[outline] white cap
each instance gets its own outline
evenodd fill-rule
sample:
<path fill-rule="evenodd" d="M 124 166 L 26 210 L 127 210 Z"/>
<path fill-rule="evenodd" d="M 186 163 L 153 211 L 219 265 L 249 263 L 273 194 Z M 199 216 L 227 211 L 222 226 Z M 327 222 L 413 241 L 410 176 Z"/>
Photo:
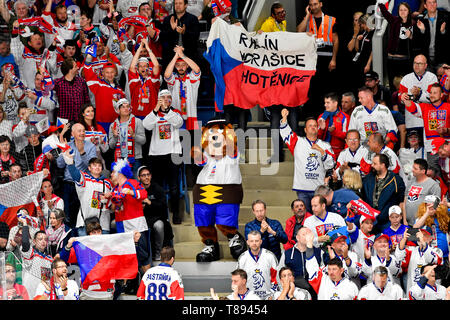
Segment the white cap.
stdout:
<path fill-rule="evenodd" d="M 162 97 L 160 96 L 168 95 L 172 96 L 170 91 L 166 89 L 162 89 L 164 90 L 160 90 L 158 94 L 158 98 Z"/>
<path fill-rule="evenodd" d="M 400 215 L 402 214 L 402 210 L 401 209 L 398 205 L 395 205 L 390 207 L 388 212 L 390 217 L 391 215 L 391 214 L 395 213 Z"/>
<path fill-rule="evenodd" d="M 149 62 L 148 58 L 144 57 L 141 57 L 139 58 L 137 63 L 139 63 L 143 62 L 149 64 Z"/>
<path fill-rule="evenodd" d="M 437 199 L 441 200 L 439 198 L 434 195 L 427 195 L 424 200 L 425 203 L 430 203 L 434 204 L 434 203 L 436 200 Z"/>

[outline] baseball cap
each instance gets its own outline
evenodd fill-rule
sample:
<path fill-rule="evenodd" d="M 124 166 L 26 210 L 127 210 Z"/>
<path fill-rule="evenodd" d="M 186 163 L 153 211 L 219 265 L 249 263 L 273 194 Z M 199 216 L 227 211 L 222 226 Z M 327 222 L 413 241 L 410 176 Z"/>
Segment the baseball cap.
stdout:
<path fill-rule="evenodd" d="M 138 60 L 138 64 L 139 63 L 143 62 L 149 64 L 149 62 L 148 58 L 144 57 L 140 57 Z"/>
<path fill-rule="evenodd" d="M 441 146 L 445 144 L 446 142 L 446 140 L 444 138 L 440 137 L 433 139 L 431 143 L 432 147 L 432 153 L 433 155 L 437 154 Z"/>
<path fill-rule="evenodd" d="M 427 234 L 431 236 L 433 233 L 432 228 L 428 226 L 424 226 L 426 227 L 420 228 L 420 230 L 423 234 Z"/>
<path fill-rule="evenodd" d="M 366 216 L 367 215 L 361 215 L 359 222 L 361 223 L 367 220 L 367 219 L 375 221 L 376 219 L 375 217 L 371 218 Z"/>
<path fill-rule="evenodd" d="M 332 235 L 331 234 L 330 241 L 332 243 L 333 243 L 340 240 L 346 240 L 347 238 L 348 237 L 340 233 L 337 232 Z"/>
<path fill-rule="evenodd" d="M 373 71 L 368 71 L 370 72 L 365 73 L 365 77 L 366 79 L 370 78 L 368 79 L 378 80 L 379 78 L 379 76 L 377 72 Z"/>
<path fill-rule="evenodd" d="M 117 68 L 115 64 L 110 62 L 108 62 L 103 65 L 103 69 L 110 68 L 112 68 L 116 70 L 117 73 Z"/>
<path fill-rule="evenodd" d="M 388 212 L 390 217 L 393 213 L 397 214 L 401 215 L 402 214 L 402 210 L 401 209 L 398 205 L 395 205 L 390 207 Z"/>
<path fill-rule="evenodd" d="M 375 237 L 374 242 L 375 242 L 379 239 L 385 238 L 383 239 L 386 239 L 389 243 L 389 239 L 390 240 L 388 235 L 384 234 L 379 234 Z"/>
<path fill-rule="evenodd" d="M 434 195 L 427 195 L 424 200 L 425 203 L 429 203 L 434 204 L 436 200 L 440 202 L 440 198 Z"/>
<path fill-rule="evenodd" d="M 40 134 L 36 127 L 33 125 L 28 125 L 25 131 L 25 136 L 29 137 L 33 134 L 37 134 L 38 135 Z"/>

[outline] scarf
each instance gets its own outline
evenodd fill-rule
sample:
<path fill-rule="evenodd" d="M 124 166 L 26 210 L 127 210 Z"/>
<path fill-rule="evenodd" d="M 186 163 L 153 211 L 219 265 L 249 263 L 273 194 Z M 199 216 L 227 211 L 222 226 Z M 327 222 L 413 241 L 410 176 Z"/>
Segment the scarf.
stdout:
<path fill-rule="evenodd" d="M 65 226 L 63 222 L 59 228 L 55 229 L 52 229 L 54 228 L 50 226 L 46 229 L 46 233 L 48 237 L 48 241 L 49 245 L 57 245 L 61 239 L 62 235 L 63 235 L 65 230 Z"/>
<path fill-rule="evenodd" d="M 49 300 L 61 300 L 61 299 L 56 293 L 57 287 L 56 289 L 55 283 L 53 275 L 50 279 L 50 293 Z"/>
<path fill-rule="evenodd" d="M 180 88 L 180 107 L 182 116 L 188 115 L 187 114 L 186 93 L 186 92 L 184 88 L 184 83 L 186 80 L 186 74 L 182 77 L 176 77 L 177 80 L 179 80 Z"/>
<path fill-rule="evenodd" d="M 119 132 L 119 137 L 116 143 L 114 155 L 115 157 L 115 161 L 116 163 L 118 159 L 122 158 L 122 154 L 121 150 L 122 148 L 122 144 L 126 145 L 127 149 L 128 147 L 128 151 L 127 158 L 129 163 L 132 164 L 135 162 L 135 140 L 128 132 L 127 136 L 126 141 L 122 141 L 125 139 L 122 136 L 121 132 Z M 128 121 L 128 128 L 132 129 L 134 133 L 136 133 L 135 128 L 135 117 L 131 117 Z M 114 121 L 113 127 L 115 131 L 118 127 L 120 128 L 119 118 Z"/>
<path fill-rule="evenodd" d="M 324 112 L 321 118 L 325 120 L 325 122 L 328 118 L 329 120 L 328 128 L 329 127 L 333 126 L 334 121 L 334 117 L 339 111 L 339 109 L 338 108 L 335 112 L 331 112 L 325 111 Z M 331 135 L 329 131 L 327 129 L 326 134 L 326 136 L 324 141 L 329 142 L 331 141 Z"/>

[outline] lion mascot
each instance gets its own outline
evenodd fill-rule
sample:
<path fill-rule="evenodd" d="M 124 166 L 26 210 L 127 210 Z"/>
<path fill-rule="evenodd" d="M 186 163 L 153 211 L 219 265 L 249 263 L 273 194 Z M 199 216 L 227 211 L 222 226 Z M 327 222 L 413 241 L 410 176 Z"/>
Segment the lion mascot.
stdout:
<path fill-rule="evenodd" d="M 202 130 L 201 147 L 194 146 L 191 154 L 196 164 L 203 167 L 198 176 L 193 189 L 194 215 L 195 223 L 205 247 L 196 257 L 196 262 L 208 262 L 220 260 L 220 251 L 216 226 L 228 238 L 231 255 L 236 259 L 247 249 L 245 240 L 238 230 L 238 216 L 243 197 L 242 180 L 239 164 L 237 145 L 237 138 L 232 126 L 224 119 L 211 119 Z"/>

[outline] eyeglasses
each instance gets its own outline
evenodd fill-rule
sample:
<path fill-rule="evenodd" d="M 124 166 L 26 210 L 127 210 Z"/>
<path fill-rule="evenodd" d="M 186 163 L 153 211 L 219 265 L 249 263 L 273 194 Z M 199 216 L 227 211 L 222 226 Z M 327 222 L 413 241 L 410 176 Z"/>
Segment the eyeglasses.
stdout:
<path fill-rule="evenodd" d="M 414 65 L 424 65 L 427 63 L 417 62 L 413 62 Z"/>
<path fill-rule="evenodd" d="M 287 13 L 285 12 L 287 11 L 284 10 L 280 11 L 274 14 L 277 15 L 282 15 Z"/>
<path fill-rule="evenodd" d="M 354 142 L 359 141 L 359 139 L 347 139 L 347 141 Z"/>
<path fill-rule="evenodd" d="M 150 174 L 141 174 L 140 177 L 147 177 L 148 175 L 148 177 L 152 175 Z"/>

